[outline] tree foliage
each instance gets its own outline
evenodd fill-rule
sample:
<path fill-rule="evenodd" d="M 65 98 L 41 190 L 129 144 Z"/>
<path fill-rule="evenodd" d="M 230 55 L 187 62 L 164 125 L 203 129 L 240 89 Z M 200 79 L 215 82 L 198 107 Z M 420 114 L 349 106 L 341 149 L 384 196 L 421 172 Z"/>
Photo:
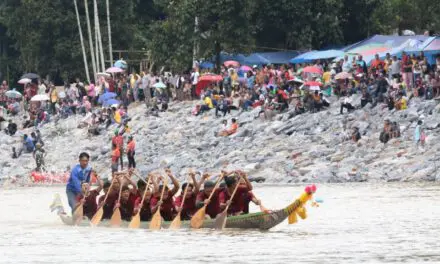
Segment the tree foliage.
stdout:
<path fill-rule="evenodd" d="M 408 29 L 420 34 L 427 30 L 440 33 L 440 1 L 436 0 L 280 0 L 152 0 L 110 0 L 110 9 L 112 25 L 112 40 L 114 49 L 135 50 L 146 50 L 145 54 L 134 54 L 129 57 L 144 56 L 148 53 L 156 66 L 167 65 L 176 70 L 183 70 L 191 66 L 194 44 L 198 43 L 196 51 L 197 58 L 210 58 L 220 51 L 249 53 L 256 50 L 273 49 L 318 49 L 333 45 L 342 45 L 356 42 L 375 34 L 391 34 Z M 4 75 L 7 70 L 15 77 L 25 72 L 37 72 L 41 75 L 49 74 L 54 78 L 71 78 L 83 75 L 83 65 L 73 0 L 1 0 L 0 5 L 0 72 Z M 98 1 L 102 37 L 105 56 L 108 60 L 105 1 Z M 78 0 L 83 32 L 87 32 L 83 0 Z M 92 0 L 89 0 L 89 10 L 93 11 Z M 198 20 L 198 27 L 194 28 L 196 16 Z M 88 51 L 88 40 L 85 45 Z"/>

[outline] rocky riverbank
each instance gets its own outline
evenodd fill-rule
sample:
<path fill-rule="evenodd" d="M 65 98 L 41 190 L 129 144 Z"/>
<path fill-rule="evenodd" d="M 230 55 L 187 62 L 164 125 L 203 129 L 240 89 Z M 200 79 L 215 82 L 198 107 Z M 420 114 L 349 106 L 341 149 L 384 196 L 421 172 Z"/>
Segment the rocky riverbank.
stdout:
<path fill-rule="evenodd" d="M 172 103 L 168 112 L 160 113 L 160 117 L 145 116 L 146 109 L 144 105 L 130 106 L 129 113 L 132 118 L 131 125 L 136 144 L 136 158 L 139 170 L 144 173 L 166 164 L 175 172 L 182 175 L 189 167 L 206 171 L 218 171 L 222 168 L 241 168 L 248 172 L 252 179 L 269 183 L 326 182 L 392 181 L 440 181 L 440 154 L 439 132 L 440 118 L 440 107 L 435 100 L 423 101 L 412 99 L 407 110 L 398 111 L 385 109 L 379 105 L 374 108 L 367 106 L 349 113 L 339 114 L 339 102 L 334 102 L 330 108 L 314 114 L 308 113 L 295 116 L 292 111 L 274 116 L 271 121 L 257 117 L 259 109 L 249 112 L 233 112 L 225 118 L 237 117 L 240 127 L 238 133 L 229 137 L 216 137 L 215 134 L 220 130 L 222 118 L 215 118 L 213 111 L 197 117 L 189 115 L 194 102 Z M 41 130 L 48 154 L 45 162 L 50 170 L 59 172 L 74 164 L 80 151 L 88 151 L 92 156 L 92 163 L 102 175 L 110 175 L 110 140 L 114 130 L 110 128 L 99 136 L 88 136 L 86 129 L 76 128 L 78 119 L 73 117 L 56 123 L 46 124 Z M 31 154 L 24 154 L 17 159 L 11 157 L 11 147 L 20 145 L 21 135 L 32 131 L 22 131 L 12 138 L 1 132 L 0 141 L 2 156 L 0 163 L 0 177 L 28 176 L 35 165 Z M 391 140 L 386 144 L 379 142 L 379 135 L 382 130 L 384 118 L 399 123 L 402 136 Z M 419 119 L 423 119 L 427 137 L 426 146 L 422 149 L 417 149 L 413 140 L 414 128 Z M 359 127 L 362 138 L 358 143 L 346 139 L 353 126 Z M 354 96 L 355 105 L 359 105 L 360 98 Z"/>

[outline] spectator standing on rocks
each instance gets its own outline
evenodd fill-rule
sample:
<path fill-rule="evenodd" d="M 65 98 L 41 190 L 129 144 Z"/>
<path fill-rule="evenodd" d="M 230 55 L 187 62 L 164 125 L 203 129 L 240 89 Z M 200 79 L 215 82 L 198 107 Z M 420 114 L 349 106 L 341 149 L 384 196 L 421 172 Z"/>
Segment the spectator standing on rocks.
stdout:
<path fill-rule="evenodd" d="M 112 173 L 114 173 L 118 171 L 118 162 L 121 156 L 121 154 L 117 145 L 113 143 L 112 145 L 111 162 L 111 167 Z"/>
<path fill-rule="evenodd" d="M 414 139 L 416 144 L 417 150 L 421 144 L 422 147 L 424 147 L 426 136 L 424 131 L 422 128 L 423 121 L 421 120 L 419 120 L 416 127 L 415 126 L 414 135 Z"/>
<path fill-rule="evenodd" d="M 42 146 L 39 142 L 38 144 L 37 142 L 36 147 L 33 153 L 33 158 L 35 159 L 36 163 L 36 170 L 37 172 L 41 172 L 42 170 L 46 170 L 45 167 L 45 163 L 44 158 L 46 157 L 47 153 L 42 147 Z"/>
<path fill-rule="evenodd" d="M 134 158 L 135 152 L 135 142 L 132 135 L 131 134 L 128 138 L 127 149 L 128 167 L 129 169 L 134 168 L 136 168 L 136 163 Z"/>

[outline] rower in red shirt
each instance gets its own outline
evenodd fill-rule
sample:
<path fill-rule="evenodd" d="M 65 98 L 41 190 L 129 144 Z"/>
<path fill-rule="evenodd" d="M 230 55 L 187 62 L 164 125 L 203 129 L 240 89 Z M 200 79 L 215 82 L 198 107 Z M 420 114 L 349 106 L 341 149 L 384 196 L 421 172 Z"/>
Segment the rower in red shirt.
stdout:
<path fill-rule="evenodd" d="M 110 190 L 111 183 L 109 182 L 104 183 L 103 187 L 104 193 L 104 195 L 100 196 L 99 201 L 99 205 L 101 206 L 104 201 L 106 193 L 110 192 L 107 198 L 107 199 L 103 205 L 103 219 L 110 219 L 113 213 L 115 205 L 117 201 L 119 194 L 120 183 L 117 179 L 113 184 L 112 188 Z"/>
<path fill-rule="evenodd" d="M 193 183 L 184 183 L 182 186 L 181 194 L 175 199 L 175 203 L 177 212 L 181 211 L 181 220 L 190 220 L 193 214 L 197 211 L 196 202 L 200 187 L 203 183 L 205 179 L 209 178 L 209 174 L 204 174 L 198 184 L 196 180 L 194 173 L 190 173 L 191 178 Z M 184 193 L 186 188 L 188 188 L 186 196 L 184 203 L 183 200 Z M 183 207 L 181 206 L 183 201 Z"/>
<path fill-rule="evenodd" d="M 103 188 L 103 182 L 95 172 L 95 176 L 99 184 L 98 188 L 89 191 L 85 198 L 85 200 L 83 206 L 83 215 L 89 218 L 90 219 L 93 217 L 97 210 L 97 198 Z M 89 188 L 89 184 L 87 183 L 82 183 L 83 193 L 87 193 L 87 191 Z"/>
<path fill-rule="evenodd" d="M 150 201 L 150 205 L 151 213 L 154 214 L 160 205 L 160 210 L 162 218 L 166 221 L 172 221 L 177 213 L 176 210 L 173 196 L 178 192 L 180 186 L 178 182 L 169 169 L 166 170 L 167 175 L 173 183 L 173 188 L 171 191 L 167 186 L 161 185 L 159 188 L 157 193 L 152 197 Z M 160 202 L 160 195 L 164 187 L 165 189 L 163 197 L 162 202 Z"/>
<path fill-rule="evenodd" d="M 204 184 L 204 189 L 199 192 L 196 203 L 198 209 L 199 208 L 201 207 L 205 204 L 207 204 L 206 209 L 206 213 L 211 219 L 215 219 L 216 216 L 220 213 L 221 213 L 219 195 L 220 194 L 222 190 L 220 189 L 216 189 L 215 192 L 212 197 L 210 202 L 208 204 L 208 199 L 211 194 L 214 190 L 215 184 L 213 181 L 206 181 Z"/>
<path fill-rule="evenodd" d="M 152 216 L 150 205 L 150 201 L 152 197 L 152 194 L 156 191 L 154 191 L 157 187 L 154 180 L 152 178 L 151 183 L 151 185 L 147 187 L 145 182 L 141 180 L 140 179 L 137 183 L 138 192 L 139 196 L 137 200 L 136 201 L 136 206 L 134 210 L 134 214 L 136 214 L 140 209 L 140 217 L 141 221 L 150 221 Z M 140 204 L 145 191 L 147 192 L 145 197 L 144 202 L 142 205 Z M 153 177 L 153 175 L 149 175 L 149 177 Z"/>
<path fill-rule="evenodd" d="M 124 186 L 122 187 L 120 203 L 116 203 L 115 208 L 119 207 L 121 215 L 121 219 L 125 221 L 131 221 L 131 219 L 134 214 L 134 210 L 137 206 L 136 202 L 139 198 L 138 193 L 138 189 L 137 191 L 136 185 L 130 178 L 125 175 L 123 177 L 127 179 L 128 182 L 123 182 Z M 131 186 L 131 188 L 128 187 Z M 130 174 L 131 176 L 131 171 Z"/>
<path fill-rule="evenodd" d="M 253 189 L 252 185 L 249 181 L 246 174 L 242 172 L 238 172 L 241 176 L 241 178 L 245 181 L 245 185 L 239 186 L 235 194 L 231 199 L 231 194 L 232 194 L 237 184 L 241 184 L 239 180 L 238 182 L 235 176 L 231 176 L 225 177 L 225 181 L 226 187 L 219 195 L 220 202 L 220 206 L 223 210 L 226 206 L 228 201 L 231 200 L 231 202 L 231 204 L 228 209 L 228 215 L 238 215 L 243 213 L 245 209 L 243 197 L 244 199 L 244 194 L 246 194 Z"/>

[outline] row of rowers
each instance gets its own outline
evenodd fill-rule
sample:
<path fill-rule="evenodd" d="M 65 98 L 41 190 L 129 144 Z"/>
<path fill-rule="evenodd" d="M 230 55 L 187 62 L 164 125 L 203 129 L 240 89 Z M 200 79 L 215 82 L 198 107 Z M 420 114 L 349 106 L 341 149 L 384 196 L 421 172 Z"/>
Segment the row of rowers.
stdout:
<path fill-rule="evenodd" d="M 183 183 L 181 188 L 179 182 L 172 174 L 170 170 L 166 170 L 167 176 L 163 177 L 156 174 L 149 174 L 146 181 L 141 179 L 136 183 L 131 180 L 130 173 L 119 173 L 114 174 L 114 180 L 112 184 L 109 182 L 103 183 L 99 180 L 100 186 L 94 190 L 86 191 L 88 188 L 87 183 L 82 185 L 83 191 L 86 195 L 83 207 L 84 215 L 91 219 L 97 210 L 98 206 L 103 206 L 104 213 L 102 219 L 110 219 L 115 209 L 119 207 L 121 214 L 121 218 L 126 221 L 130 221 L 132 217 L 140 211 L 140 215 L 141 221 L 150 221 L 152 216 L 160 206 L 161 215 L 165 221 L 172 221 L 180 210 L 181 212 L 181 220 L 190 220 L 193 214 L 206 203 L 206 213 L 210 218 L 214 218 L 225 209 L 229 202 L 228 215 L 248 214 L 250 201 L 260 206 L 261 201 L 256 198 L 252 192 L 252 185 L 249 181 L 246 174 L 240 171 L 222 172 L 224 182 L 219 185 L 219 188 L 215 189 L 216 185 L 215 180 L 210 180 L 210 174 L 203 174 L 197 182 L 195 173 L 190 173 L 191 182 L 187 183 Z M 166 185 L 168 177 L 173 185 L 172 189 Z M 184 193 L 187 188 L 185 201 L 183 201 Z M 235 189 L 237 187 L 234 197 L 230 199 Z M 104 194 L 98 198 L 103 188 Z M 120 201 L 118 204 L 119 192 L 121 192 Z M 162 202 L 160 198 L 164 187 Z M 141 203 L 145 192 L 145 196 L 143 204 Z M 178 193 L 180 188 L 179 196 L 175 197 Z M 107 199 L 103 198 L 108 194 Z M 210 200 L 207 199 L 211 196 Z"/>

